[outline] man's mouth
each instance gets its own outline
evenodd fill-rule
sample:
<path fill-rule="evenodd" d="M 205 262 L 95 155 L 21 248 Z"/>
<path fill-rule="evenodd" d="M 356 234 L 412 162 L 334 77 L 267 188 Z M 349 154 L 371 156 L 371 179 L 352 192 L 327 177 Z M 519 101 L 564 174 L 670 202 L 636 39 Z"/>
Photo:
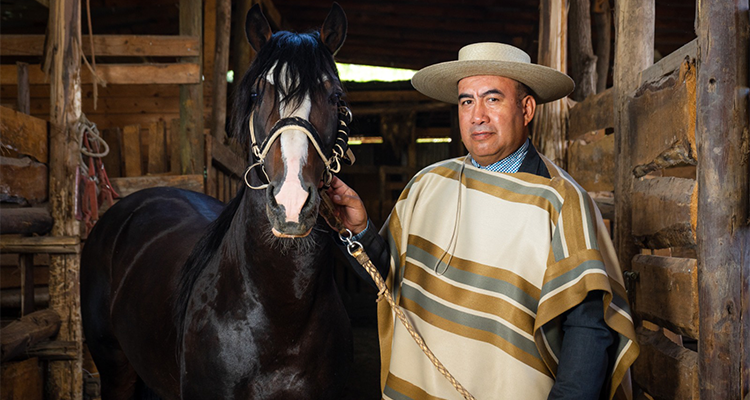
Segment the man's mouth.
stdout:
<path fill-rule="evenodd" d="M 473 140 L 484 140 L 490 137 L 493 133 L 494 132 L 488 131 L 479 131 L 477 132 L 472 132 L 471 136 Z"/>

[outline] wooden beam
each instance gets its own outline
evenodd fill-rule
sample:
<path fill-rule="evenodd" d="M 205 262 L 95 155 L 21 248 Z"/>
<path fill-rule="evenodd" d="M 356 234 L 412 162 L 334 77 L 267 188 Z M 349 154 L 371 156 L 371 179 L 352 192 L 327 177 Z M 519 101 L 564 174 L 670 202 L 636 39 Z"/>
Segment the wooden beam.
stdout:
<path fill-rule="evenodd" d="M 4 235 L 9 234 L 40 235 L 46 234 L 51 230 L 53 223 L 51 215 L 47 207 L 22 207 L 18 208 L 2 208 L 2 218 L 0 218 L 0 233 Z"/>
<path fill-rule="evenodd" d="M 591 23 L 590 0 L 570 0 L 569 26 L 570 34 L 570 53 L 571 63 L 570 68 L 571 76 L 575 82 L 575 88 L 573 92 L 570 96 L 573 100 L 580 101 L 596 93 L 596 84 L 597 80 L 596 71 L 596 65 L 597 57 L 593 54 Z"/>
<path fill-rule="evenodd" d="M 434 100 L 412 89 L 409 90 L 380 90 L 358 91 L 353 90 L 346 93 L 346 101 L 352 105 L 356 103 L 383 102 L 429 102 Z"/>
<path fill-rule="evenodd" d="M 564 72 L 567 72 L 567 50 L 568 28 L 567 24 L 568 18 L 568 0 L 540 0 L 540 7 L 539 46 L 538 59 L 539 64 Z M 566 156 L 563 144 L 566 137 L 568 114 L 569 109 L 566 98 L 539 105 L 536 110 L 536 115 L 533 121 L 533 128 L 532 141 L 537 150 L 559 166 L 565 168 Z"/>
<path fill-rule="evenodd" d="M 614 189 L 614 171 L 615 167 L 614 158 L 614 147 L 615 139 L 614 135 L 605 135 L 603 130 L 599 131 L 599 140 L 588 142 L 581 140 L 577 140 L 570 143 L 567 152 L 567 171 L 584 189 L 590 192 L 596 192 L 603 191 L 612 192 Z"/>
<path fill-rule="evenodd" d="M 203 174 L 198 175 L 171 175 L 112 178 L 111 181 L 113 187 L 118 194 L 123 197 L 143 189 L 161 186 L 180 188 L 203 193 L 204 189 Z"/>
<path fill-rule="evenodd" d="M 0 156 L 0 174 L 3 178 L 3 183 L 0 187 L 0 199 L 20 203 L 27 201 L 32 204 L 38 204 L 47 200 L 48 196 L 48 169 L 47 165 L 34 161 L 27 157 L 21 158 L 12 158 Z"/>
<path fill-rule="evenodd" d="M 193 63 L 199 66 L 198 74 L 199 80 L 193 83 L 184 84 L 180 85 L 180 144 L 181 174 L 203 174 L 204 164 L 204 145 L 205 141 L 203 135 L 204 124 L 203 111 L 203 86 L 200 80 L 202 61 L 202 53 L 195 57 L 184 57 L 181 61 L 187 64 Z M 180 35 L 202 37 L 202 0 L 179 0 L 179 11 Z"/>
<path fill-rule="evenodd" d="M 695 231 L 697 222 L 698 194 L 695 180 L 671 177 L 656 177 L 658 178 L 638 180 L 634 182 L 632 197 L 633 204 L 632 231 L 635 240 L 643 247 L 653 249 L 676 247 L 695 247 L 696 240 Z"/>
<path fill-rule="evenodd" d="M 97 75 L 103 79 L 109 84 L 125 85 L 132 84 L 189 84 L 201 82 L 200 65 L 194 63 L 172 64 L 165 64 L 151 63 L 149 64 L 97 64 Z M 0 85 L 17 85 L 16 65 L 0 65 Z M 30 84 L 35 85 L 47 83 L 44 74 L 37 65 L 31 65 L 29 71 L 29 78 Z M 81 72 L 81 83 L 89 84 L 93 82 L 93 77 L 88 69 Z"/>
<path fill-rule="evenodd" d="M 227 81 L 226 76 L 228 68 L 229 58 L 229 50 L 231 31 L 231 0 L 216 0 L 216 37 L 215 52 L 213 70 L 213 95 L 211 129 L 211 134 L 216 140 L 217 144 L 222 144 L 226 142 L 226 127 Z"/>
<path fill-rule="evenodd" d="M 198 37 L 188 36 L 144 35 L 93 35 L 95 56 L 121 56 L 144 57 L 164 57 L 197 56 L 201 50 L 201 45 Z M 0 56 L 43 56 L 44 35 L 11 35 L 0 36 Z M 87 56 L 91 55 L 91 47 L 87 38 L 82 44 L 82 50 Z"/>
<path fill-rule="evenodd" d="M 19 267 L 21 278 L 21 315 L 23 316 L 32 313 L 34 310 L 34 264 L 33 260 L 34 256 L 33 254 L 19 254 Z"/>
<path fill-rule="evenodd" d="M 633 270 L 638 276 L 635 286 L 635 292 L 634 311 L 641 315 L 643 319 L 653 322 L 674 332 L 692 338 L 697 339 L 699 332 L 699 306 L 697 280 L 698 271 L 696 259 L 645 255 L 636 255 L 633 260 Z"/>
<path fill-rule="evenodd" d="M 569 116 L 568 140 L 574 140 L 585 133 L 614 127 L 613 95 L 615 91 L 611 88 L 601 93 L 588 97 L 571 108 Z"/>
<path fill-rule="evenodd" d="M 613 96 L 615 137 L 615 168 L 614 189 L 615 197 L 614 242 L 621 268 L 626 271 L 630 270 L 632 257 L 639 253 L 632 236 L 632 195 L 634 178 L 632 172 L 632 150 L 634 135 L 633 128 L 629 122 L 627 110 L 629 100 L 639 83 L 639 72 L 651 65 L 653 61 L 654 27 L 655 15 L 654 0 L 642 1 L 619 1 L 615 3 L 616 34 Z"/>
<path fill-rule="evenodd" d="M 4 235 L 0 237 L 0 248 L 3 252 L 12 253 L 37 254 L 37 253 L 52 254 L 76 254 L 80 252 L 80 238 L 73 236 L 30 236 Z"/>
<path fill-rule="evenodd" d="M 29 92 L 28 63 L 18 62 L 16 63 L 17 69 L 17 84 L 19 89 L 17 96 L 17 110 L 24 114 L 30 114 L 30 96 Z"/>
<path fill-rule="evenodd" d="M 638 328 L 637 332 L 641 353 L 633 365 L 634 381 L 656 400 L 698 399 L 698 357 L 696 353 L 678 345 L 666 338 L 662 333 L 652 331 L 642 328 Z"/>
<path fill-rule="evenodd" d="M 695 118 L 696 112 L 695 93 L 696 75 L 694 60 L 684 62 L 670 74 L 659 78 L 657 82 L 646 82 L 640 86 L 628 107 L 629 124 L 633 127 L 633 164 L 635 178 L 639 178 L 653 171 L 677 166 L 696 165 L 695 130 Z"/>
<path fill-rule="evenodd" d="M 642 86 L 648 82 L 656 82 L 666 75 L 670 75 L 675 71 L 679 71 L 685 61 L 691 62 L 697 58 L 697 53 L 698 39 L 696 38 L 675 51 L 665 56 L 651 66 L 641 72 L 641 76 L 640 81 Z"/>
<path fill-rule="evenodd" d="M 19 155 L 27 155 L 42 163 L 48 163 L 48 125 L 47 121 L 24 114 L 5 107 L 0 106 L 0 135 L 2 138 L 0 142 L 3 148 Z"/>
<path fill-rule="evenodd" d="M 147 170 L 149 174 L 158 174 L 168 172 L 168 161 L 166 141 L 166 125 L 164 121 L 159 121 L 149 125 L 148 136 L 148 168 Z"/>
<path fill-rule="evenodd" d="M 698 199 L 698 278 L 700 305 L 699 370 L 701 400 L 746 399 L 750 391 L 750 271 L 750 230 L 748 223 L 750 205 L 748 167 L 748 25 L 747 1 L 697 2 L 696 31 L 698 35 L 697 109 L 696 128 Z"/>
<path fill-rule="evenodd" d="M 213 142 L 212 154 L 213 160 L 224 172 L 227 172 L 238 178 L 242 179 L 248 164 L 244 159 L 233 152 L 228 146 L 215 142 Z"/>
<path fill-rule="evenodd" d="M 596 93 L 601 93 L 605 91 L 608 79 L 610 64 L 612 20 L 612 15 L 609 0 L 597 0 L 594 2 L 593 17 L 593 27 L 596 33 L 595 48 L 595 53 L 597 57 L 596 70 L 597 80 Z"/>
<path fill-rule="evenodd" d="M 59 314 L 51 309 L 45 309 L 30 314 L 20 318 L 2 329 L 2 334 L 0 337 L 0 361 L 7 361 L 23 354 L 29 346 L 57 335 L 61 327 L 61 319 Z"/>
<path fill-rule="evenodd" d="M 124 176 L 129 177 L 135 177 L 143 175 L 141 165 L 140 125 L 131 125 L 124 128 L 122 134 L 122 154 L 124 169 Z"/>
<path fill-rule="evenodd" d="M 52 236 L 80 236 L 80 224 L 76 219 L 77 189 L 76 174 L 79 164 L 79 137 L 73 126 L 81 117 L 81 56 L 77 41 L 80 36 L 80 21 L 81 9 L 79 0 L 58 0 L 51 3 L 49 16 L 48 37 L 49 50 L 46 65 L 50 66 L 50 96 L 52 100 L 50 114 L 49 180 L 50 203 L 53 220 Z M 77 343 L 75 360 L 49 361 L 47 385 L 51 400 L 82 399 L 83 380 L 82 375 L 82 347 L 83 335 L 81 325 L 80 298 L 80 258 L 78 254 L 50 255 L 50 280 L 49 284 L 50 308 L 63 318 L 57 340 L 70 341 Z"/>

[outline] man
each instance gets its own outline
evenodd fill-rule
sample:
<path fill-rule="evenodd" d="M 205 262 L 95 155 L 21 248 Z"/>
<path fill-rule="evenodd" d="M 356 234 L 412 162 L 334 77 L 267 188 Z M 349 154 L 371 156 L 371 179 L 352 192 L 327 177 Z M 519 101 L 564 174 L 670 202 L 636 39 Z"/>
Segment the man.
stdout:
<path fill-rule="evenodd" d="M 354 233 L 387 281 L 388 288 L 433 352 L 462 385 L 477 399 L 589 399 L 630 397 L 628 369 L 639 353 L 618 263 L 598 210 L 587 194 L 565 172 L 537 153 L 527 137 L 537 104 L 558 99 L 572 92 L 574 85 L 569 76 L 547 67 L 531 64 L 528 54 L 512 46 L 498 43 L 476 43 L 460 49 L 458 60 L 429 66 L 419 71 L 412 79 L 413 86 L 423 94 L 442 101 L 457 103 L 462 140 L 469 153 L 466 157 L 439 162 L 419 172 L 404 190 L 379 236 L 369 222 L 362 202 L 354 191 L 336 178 L 329 192 L 346 227 Z M 434 367 L 395 318 L 385 302 L 380 302 L 378 313 L 381 348 L 383 398 L 394 399 L 447 399 L 462 398 Z"/>

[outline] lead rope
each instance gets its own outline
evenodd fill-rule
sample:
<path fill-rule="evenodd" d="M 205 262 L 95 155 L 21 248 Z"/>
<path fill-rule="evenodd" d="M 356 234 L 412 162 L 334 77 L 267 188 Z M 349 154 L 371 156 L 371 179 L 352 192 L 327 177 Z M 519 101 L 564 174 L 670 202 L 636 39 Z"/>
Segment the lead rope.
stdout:
<path fill-rule="evenodd" d="M 345 228 L 341 219 L 336 216 L 333 203 L 325 192 L 321 192 L 321 197 L 322 201 L 321 205 L 320 212 L 327 221 L 335 226 L 341 240 L 346 244 L 347 250 L 351 256 L 355 257 L 371 277 L 379 290 L 377 302 L 384 297 L 411 336 L 420 348 L 437 369 L 466 400 L 476 400 L 456 379 L 445 367 L 428 347 L 421 336 L 416 330 L 412 323 L 407 319 L 401 308 L 397 305 L 380 274 L 362 247 L 361 243 L 352 240 L 353 235 L 351 231 Z"/>

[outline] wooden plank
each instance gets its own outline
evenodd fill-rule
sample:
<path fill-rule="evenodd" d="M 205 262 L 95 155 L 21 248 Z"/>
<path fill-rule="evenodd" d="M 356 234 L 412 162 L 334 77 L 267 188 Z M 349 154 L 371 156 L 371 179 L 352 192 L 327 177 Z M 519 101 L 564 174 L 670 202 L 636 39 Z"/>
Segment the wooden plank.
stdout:
<path fill-rule="evenodd" d="M 694 339 L 698 337 L 699 329 L 699 308 L 697 278 L 697 260 L 685 258 L 654 256 L 647 255 L 636 255 L 633 260 L 633 271 L 639 274 L 635 287 L 635 301 L 633 305 L 634 312 L 638 313 L 641 318 L 651 321 L 674 332 Z"/>
<path fill-rule="evenodd" d="M 194 175 L 176 175 L 154 176 L 128 177 L 111 179 L 112 185 L 120 196 L 124 197 L 137 191 L 148 188 L 163 186 L 179 188 L 190 190 L 203 193 L 204 189 L 203 174 L 196 174 Z"/>
<path fill-rule="evenodd" d="M 144 57 L 197 56 L 201 50 L 200 38 L 187 36 L 157 35 L 94 35 L 93 39 L 96 56 L 124 56 Z M 44 35 L 3 35 L 0 39 L 0 56 L 43 56 Z M 91 55 L 91 47 L 88 38 L 82 42 L 82 50 L 87 56 Z"/>
<path fill-rule="evenodd" d="M 620 264 L 625 271 L 630 270 L 632 257 L 639 253 L 632 236 L 632 191 L 634 178 L 632 172 L 632 143 L 635 133 L 627 114 L 629 100 L 639 83 L 638 72 L 653 64 L 655 6 L 653 0 L 645 2 L 633 2 L 621 1 L 615 2 L 615 55 L 613 75 L 613 91 L 615 143 L 615 170 L 614 191 L 615 195 L 614 244 Z"/>
<path fill-rule="evenodd" d="M 657 62 L 648 68 L 642 71 L 640 75 L 640 81 L 642 85 L 648 82 L 653 82 L 658 80 L 665 76 L 670 74 L 674 71 L 680 69 L 683 62 L 696 59 L 697 57 L 698 43 L 698 39 L 696 38 L 669 54 L 663 57 Z"/>
<path fill-rule="evenodd" d="M 58 254 L 77 254 L 80 250 L 80 238 L 73 236 L 30 236 L 2 235 L 0 238 L 0 250 L 9 253 L 30 253 L 35 254 L 39 253 Z"/>
<path fill-rule="evenodd" d="M 679 70 L 657 82 L 647 82 L 639 88 L 628 109 L 630 124 L 634 127 L 633 158 L 635 177 L 641 177 L 655 170 L 677 166 L 696 165 L 695 126 L 696 105 L 695 98 L 696 71 L 694 62 L 684 62 Z"/>
<path fill-rule="evenodd" d="M 44 384 L 42 377 L 42 371 L 37 358 L 29 358 L 29 359 L 17 362 L 3 363 L 0 379 L 3 383 L 0 387 L 0 397 L 4 400 L 43 400 Z"/>
<path fill-rule="evenodd" d="M 0 185 L 0 200 L 8 202 L 22 203 L 27 201 L 32 204 L 38 204 L 45 201 L 48 197 L 48 167 L 44 164 L 34 161 L 27 157 L 21 158 L 12 158 L 0 156 L 0 176 L 2 176 L 2 185 Z"/>
<path fill-rule="evenodd" d="M 614 91 L 612 87 L 601 93 L 588 97 L 571 108 L 569 117 L 568 140 L 574 140 L 587 132 L 600 130 L 614 127 L 613 100 Z"/>
<path fill-rule="evenodd" d="M 26 355 L 43 360 L 74 360 L 77 356 L 78 347 L 76 342 L 68 341 L 44 341 L 31 345 L 26 351 Z"/>
<path fill-rule="evenodd" d="M 122 176 L 123 172 L 122 145 L 122 132 L 120 128 L 111 128 L 102 130 L 102 137 L 107 143 L 110 149 L 110 151 L 108 155 L 102 158 L 103 164 L 109 178 Z"/>
<path fill-rule="evenodd" d="M 206 135 L 205 150 L 207 154 L 207 159 L 212 161 L 207 162 L 206 167 L 206 172 L 205 193 L 211 196 L 215 192 L 215 188 L 216 182 L 214 178 L 214 173 L 213 158 L 212 154 L 213 152 L 213 147 L 215 139 L 212 135 Z"/>
<path fill-rule="evenodd" d="M 592 33 L 590 5 L 590 0 L 572 0 L 568 3 L 569 7 L 569 16 L 568 21 L 570 33 L 569 45 L 570 59 L 570 74 L 575 82 L 575 90 L 569 95 L 573 100 L 580 101 L 596 93 L 596 65 L 597 57 L 594 55 L 592 41 Z"/>
<path fill-rule="evenodd" d="M 140 125 L 132 125 L 124 127 L 122 134 L 122 146 L 123 151 L 122 155 L 124 168 L 124 176 L 129 177 L 142 176 L 141 163 L 140 128 Z"/>
<path fill-rule="evenodd" d="M 28 67 L 28 63 L 21 62 L 17 62 L 17 84 L 19 88 L 17 96 L 17 110 L 24 114 L 30 114 L 30 97 L 29 90 Z"/>
<path fill-rule="evenodd" d="M 750 233 L 748 225 L 750 214 L 750 180 L 748 176 L 748 52 L 749 42 L 747 32 L 749 26 L 747 4 L 739 1 L 717 2 L 699 1 L 697 5 L 696 30 L 700 57 L 697 79 L 696 122 L 698 201 L 698 241 L 700 317 L 699 358 L 700 400 L 746 399 L 750 389 L 750 266 Z"/>
<path fill-rule="evenodd" d="M 18 112 L 9 108 L 0 106 L 0 134 L 3 151 L 10 150 L 16 154 L 27 155 L 42 163 L 48 163 L 48 125 L 47 121 Z"/>
<path fill-rule="evenodd" d="M 572 177 L 586 190 L 595 192 L 604 191 L 610 192 L 614 190 L 614 149 L 615 139 L 614 135 L 605 135 L 600 131 L 601 139 L 588 143 L 583 140 L 577 140 L 570 143 L 567 154 L 568 158 L 568 166 L 567 170 Z"/>
<path fill-rule="evenodd" d="M 0 361 L 5 361 L 10 360 L 23 354 L 28 347 L 43 340 L 56 336 L 61 326 L 61 319 L 59 314 L 55 311 L 51 309 L 45 309 L 30 314 L 20 318 L 2 329 L 2 336 L 0 336 Z"/>
<path fill-rule="evenodd" d="M 158 96 L 139 98 L 103 97 L 100 92 L 97 102 L 97 109 L 94 111 L 94 101 L 93 97 L 86 97 L 82 98 L 82 108 L 88 117 L 98 114 L 106 114 L 105 117 L 110 115 L 121 114 L 154 113 L 158 114 L 167 113 L 179 113 L 179 97 L 160 97 Z M 34 98 L 31 103 L 31 114 L 42 114 L 49 111 L 49 98 Z"/>
<path fill-rule="evenodd" d="M 159 121 L 149 125 L 148 136 L 148 168 L 147 170 L 149 174 L 156 174 L 168 172 L 168 160 L 166 150 L 166 127 L 164 121 Z"/>
<path fill-rule="evenodd" d="M 654 249 L 674 247 L 694 247 L 696 243 L 697 206 L 698 192 L 695 180 L 671 177 L 658 177 L 658 178 L 638 180 L 634 182 L 632 197 L 633 201 L 632 221 L 632 232 L 639 244 L 646 248 Z"/>
<path fill-rule="evenodd" d="M 0 289 L 20 288 L 22 284 L 22 278 L 18 266 L 10 266 L 4 265 L 0 270 Z M 33 279 L 36 284 L 42 286 L 48 286 L 49 274 L 48 266 L 40 265 L 36 265 L 33 271 Z M 17 254 L 8 253 L 7 255 L 11 257 L 17 257 Z"/>
<path fill-rule="evenodd" d="M 641 351 L 633 366 L 633 378 L 636 384 L 642 388 L 656 400 L 699 399 L 698 360 L 698 354 L 674 343 L 659 332 L 655 332 L 642 328 L 638 328 L 637 333 Z"/>
<path fill-rule="evenodd" d="M 109 84 L 192 84 L 199 83 L 201 78 L 199 64 L 191 63 L 170 64 L 162 63 L 150 63 L 146 64 L 97 64 L 97 75 L 103 79 Z M 0 85 L 17 85 L 17 77 L 15 65 L 0 65 Z M 45 83 L 45 77 L 39 65 L 30 65 L 29 72 L 29 82 L 33 85 Z M 81 73 L 81 83 L 93 83 L 93 77 L 88 69 L 83 69 Z"/>
<path fill-rule="evenodd" d="M 21 278 L 21 294 L 22 298 L 21 311 L 22 316 L 34 312 L 34 271 L 33 254 L 19 254 L 19 267 Z"/>
<path fill-rule="evenodd" d="M 212 152 L 213 161 L 217 164 L 217 166 L 226 172 L 231 174 L 239 178 L 243 177 L 248 164 L 244 159 L 232 151 L 228 146 L 214 142 Z"/>
<path fill-rule="evenodd" d="M 53 221 L 47 206 L 37 207 L 3 208 L 0 212 L 3 216 L 0 219 L 0 233 L 4 234 L 44 235 L 52 229 Z"/>

